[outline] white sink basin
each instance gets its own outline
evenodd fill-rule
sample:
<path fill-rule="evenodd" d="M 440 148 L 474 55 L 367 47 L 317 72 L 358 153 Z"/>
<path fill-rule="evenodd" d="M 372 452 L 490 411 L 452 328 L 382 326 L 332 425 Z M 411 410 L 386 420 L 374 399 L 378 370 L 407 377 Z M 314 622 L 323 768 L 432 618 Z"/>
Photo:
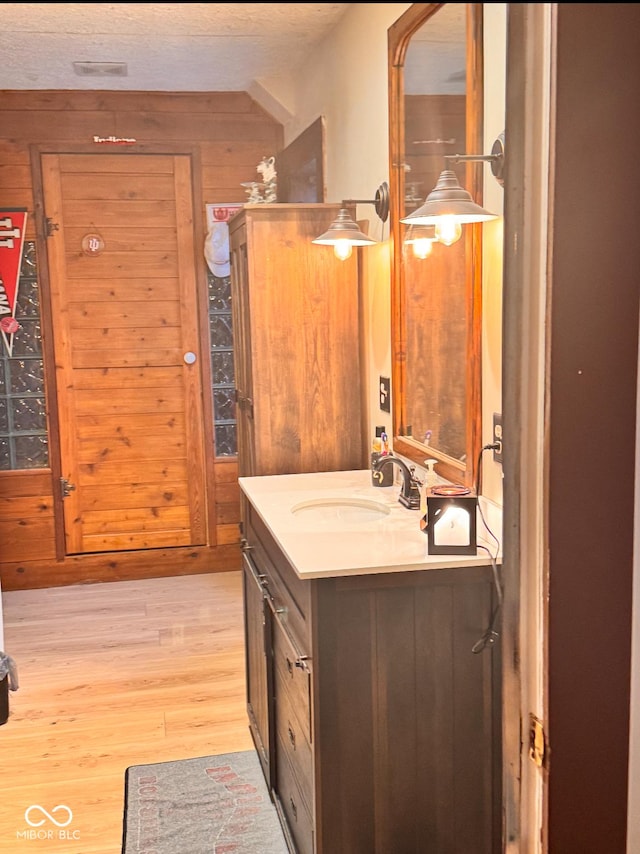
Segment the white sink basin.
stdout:
<path fill-rule="evenodd" d="M 376 521 L 390 514 L 390 508 L 386 505 L 370 499 L 351 499 L 340 497 L 307 500 L 293 506 L 291 511 L 295 516 L 303 518 L 308 521 L 331 523 L 342 522 L 346 524 L 353 524 Z"/>

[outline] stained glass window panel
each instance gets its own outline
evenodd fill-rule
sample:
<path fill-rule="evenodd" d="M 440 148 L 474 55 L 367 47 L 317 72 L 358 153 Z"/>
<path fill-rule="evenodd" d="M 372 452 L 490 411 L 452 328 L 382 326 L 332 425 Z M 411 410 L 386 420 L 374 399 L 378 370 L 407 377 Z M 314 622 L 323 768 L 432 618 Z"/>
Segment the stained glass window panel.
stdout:
<path fill-rule="evenodd" d="M 216 276 L 209 270 L 208 274 L 209 314 L 214 422 L 215 457 L 237 456 L 235 393 L 235 385 L 231 299 L 231 276 Z"/>
<path fill-rule="evenodd" d="M 14 438 L 15 459 L 16 463 L 15 468 L 20 469 L 46 468 L 48 465 L 48 450 L 47 437 L 43 435 L 37 436 L 18 436 Z"/>
<path fill-rule="evenodd" d="M 2 350 L 0 361 L 0 470 L 10 470 L 44 468 L 49 466 L 48 443 L 40 319 L 40 304 L 35 243 L 31 241 L 25 241 L 16 304 L 15 319 L 19 326 L 10 339 L 11 348 L 6 341 L 0 343 Z"/>
<path fill-rule="evenodd" d="M 216 454 L 219 456 L 235 456 L 237 452 L 236 425 L 235 424 L 216 424 L 215 429 L 215 438 Z"/>
<path fill-rule="evenodd" d="M 20 394 L 31 393 L 41 395 L 44 393 L 44 373 L 42 360 L 36 359 L 20 359 L 14 358 L 9 361 L 10 388 L 11 394 Z"/>
<path fill-rule="evenodd" d="M 212 353 L 211 361 L 212 373 L 214 387 L 231 383 L 233 384 L 235 375 L 233 353 L 229 351 L 216 351 Z"/>

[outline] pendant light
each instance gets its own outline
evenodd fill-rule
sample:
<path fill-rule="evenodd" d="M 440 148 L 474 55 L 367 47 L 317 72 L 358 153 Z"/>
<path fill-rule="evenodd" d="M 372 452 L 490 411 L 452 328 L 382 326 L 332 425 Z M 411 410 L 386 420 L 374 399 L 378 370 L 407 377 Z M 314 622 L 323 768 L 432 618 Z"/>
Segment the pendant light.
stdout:
<path fill-rule="evenodd" d="M 377 241 L 362 232 L 351 216 L 346 206 L 356 204 L 373 204 L 377 215 L 383 223 L 387 220 L 389 213 L 389 190 L 387 182 L 383 182 L 376 192 L 375 198 L 366 200 L 356 199 L 343 200 L 338 215 L 323 234 L 313 240 L 312 243 L 320 245 L 329 245 L 334 247 L 334 254 L 341 260 L 345 260 L 351 256 L 353 246 L 362 246 L 375 245 Z"/>
<path fill-rule="evenodd" d="M 401 222 L 410 225 L 434 225 L 437 241 L 449 246 L 461 237 L 463 224 L 483 222 L 497 219 L 498 215 L 492 213 L 476 203 L 467 190 L 461 186 L 454 171 L 446 168 L 441 173 L 434 189 L 430 192 L 422 206 L 402 219 Z M 485 161 L 491 164 L 492 173 L 498 182 L 503 186 L 504 156 L 505 158 L 504 132 L 495 140 L 490 155 L 446 155 L 444 159 L 456 162 L 475 161 Z"/>

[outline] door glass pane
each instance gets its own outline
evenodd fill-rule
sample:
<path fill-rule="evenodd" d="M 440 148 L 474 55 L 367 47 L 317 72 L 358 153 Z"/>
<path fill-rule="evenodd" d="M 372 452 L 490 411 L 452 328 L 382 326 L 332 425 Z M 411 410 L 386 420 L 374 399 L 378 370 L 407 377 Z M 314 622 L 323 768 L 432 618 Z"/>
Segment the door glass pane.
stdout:
<path fill-rule="evenodd" d="M 208 232 L 205 239 L 205 256 L 207 263 L 210 344 L 214 429 L 214 452 L 216 457 L 237 457 L 237 439 L 233 345 L 230 262 L 228 222 L 241 206 L 237 205 L 207 205 Z"/>
<path fill-rule="evenodd" d="M 208 270 L 209 314 L 214 422 L 215 457 L 232 456 L 237 455 L 235 404 L 235 376 L 234 371 L 232 317 L 231 310 L 230 275 L 217 276 Z"/>
<path fill-rule="evenodd" d="M 45 468 L 49 466 L 48 442 L 40 318 L 40 302 L 35 241 L 25 241 L 18 290 L 15 317 L 19 327 L 12 336 L 11 355 L 7 336 L 1 341 L 0 374 L 0 470 L 11 470 Z"/>

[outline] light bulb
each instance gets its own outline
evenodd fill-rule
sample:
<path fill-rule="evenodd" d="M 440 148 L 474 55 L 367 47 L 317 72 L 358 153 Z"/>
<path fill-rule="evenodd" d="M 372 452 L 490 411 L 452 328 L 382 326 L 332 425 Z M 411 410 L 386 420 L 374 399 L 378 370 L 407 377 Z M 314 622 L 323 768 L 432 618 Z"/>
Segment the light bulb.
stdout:
<path fill-rule="evenodd" d="M 435 226 L 435 233 L 437 240 L 447 246 L 449 246 L 459 240 L 462 234 L 462 226 L 454 215 L 444 215 L 438 218 L 438 222 Z"/>
<path fill-rule="evenodd" d="M 343 261 L 349 258 L 352 254 L 352 244 L 350 240 L 344 239 L 337 239 L 334 245 L 334 254 L 338 259 Z"/>
<path fill-rule="evenodd" d="M 428 238 L 415 238 L 411 243 L 414 256 L 422 260 L 426 259 L 431 254 L 435 240 L 434 238 Z"/>

